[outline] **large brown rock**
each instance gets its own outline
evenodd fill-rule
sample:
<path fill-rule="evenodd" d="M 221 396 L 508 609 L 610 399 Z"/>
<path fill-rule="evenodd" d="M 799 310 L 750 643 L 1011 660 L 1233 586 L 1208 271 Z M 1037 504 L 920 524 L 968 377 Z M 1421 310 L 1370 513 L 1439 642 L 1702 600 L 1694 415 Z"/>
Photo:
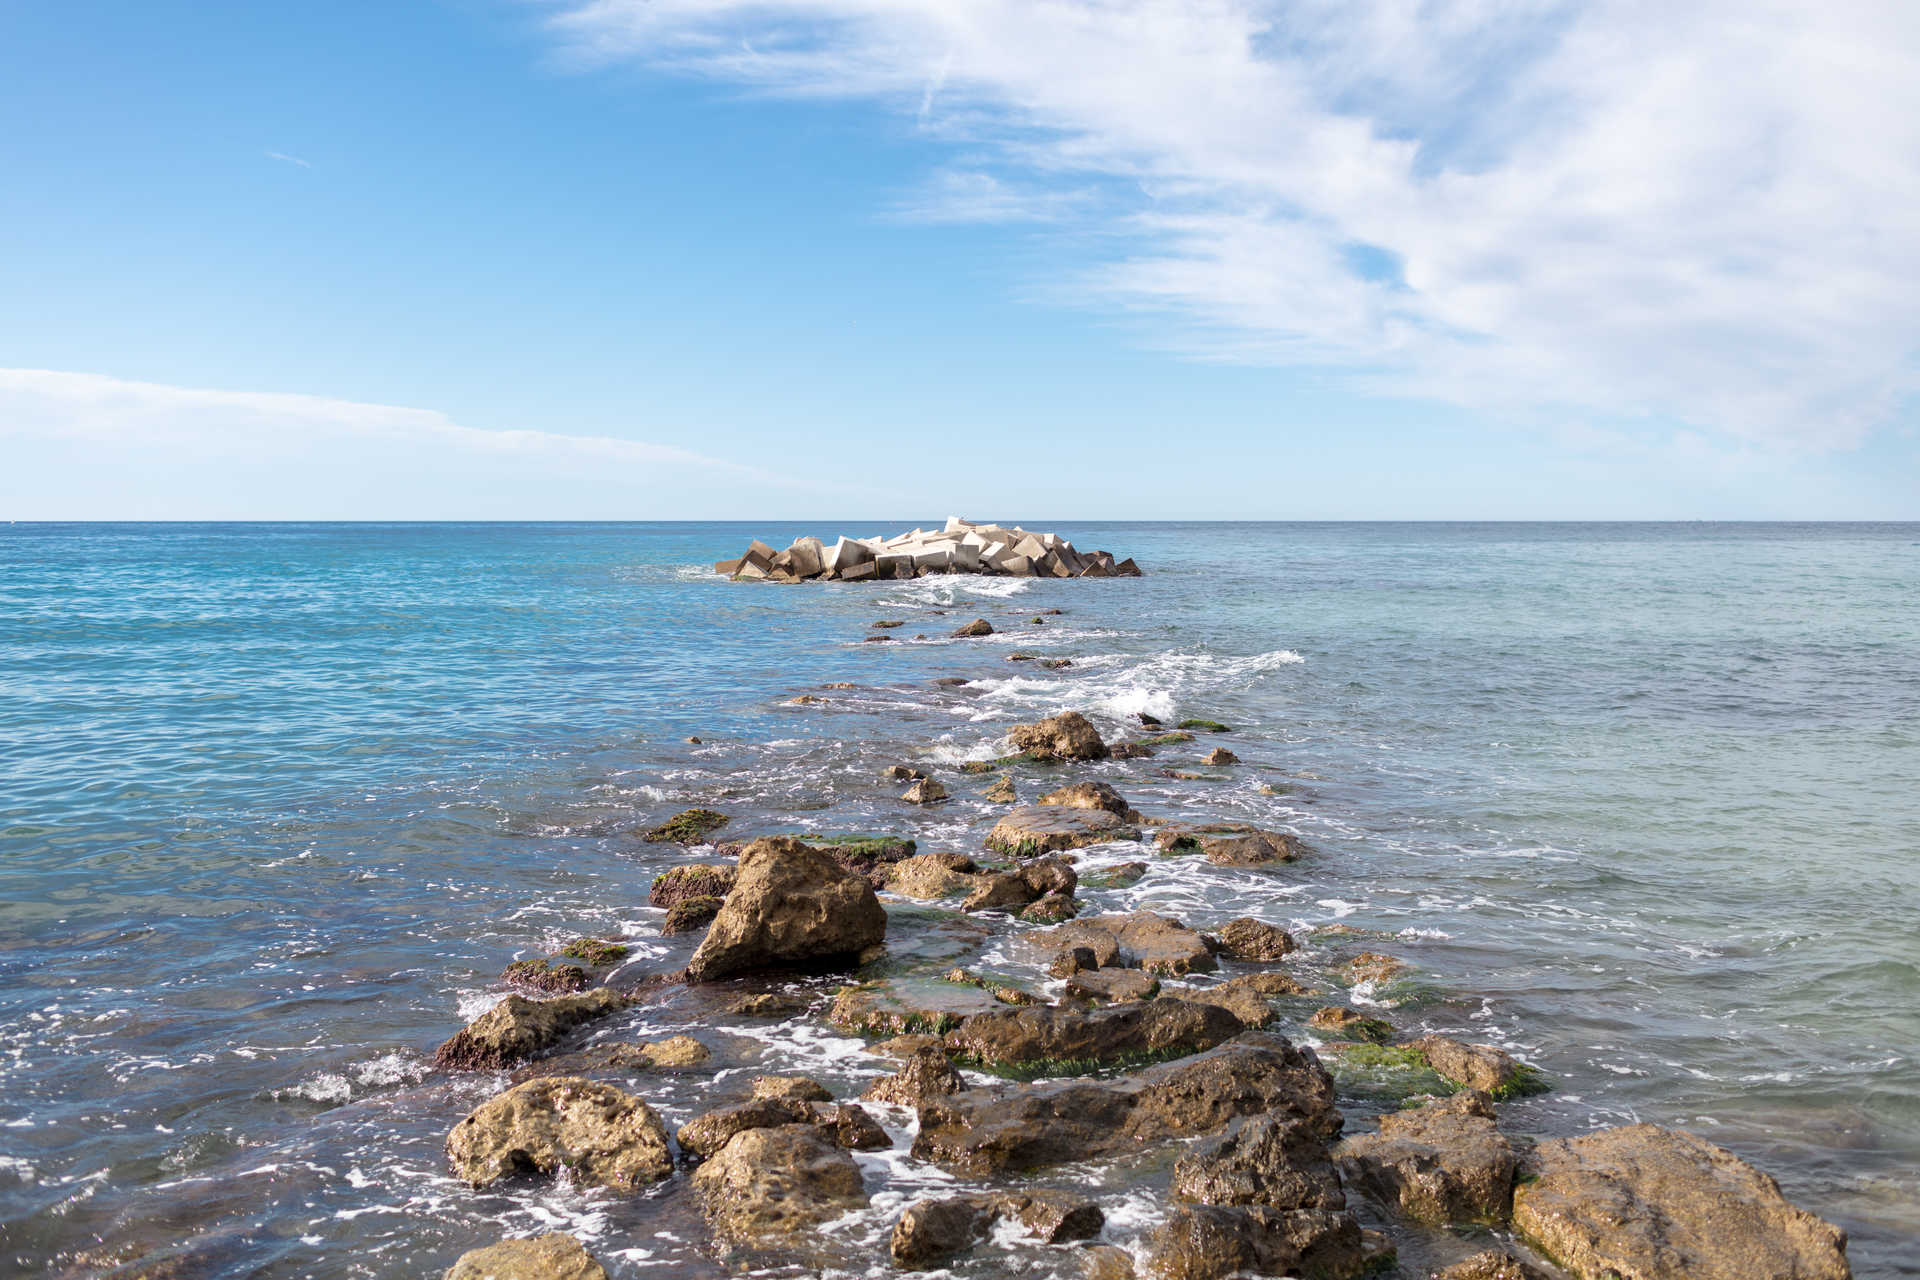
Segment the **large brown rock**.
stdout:
<path fill-rule="evenodd" d="M 1034 1068 L 1045 1074 L 1080 1073 L 1094 1066 L 1132 1060 L 1180 1056 L 1215 1047 L 1243 1031 L 1241 1020 L 1219 1006 L 1161 998 L 1086 1012 L 1050 1006 L 1010 1009 L 974 1015 L 945 1037 L 948 1051 L 966 1060 L 988 1066 Z"/>
<path fill-rule="evenodd" d="M 697 1169 L 690 1180 L 718 1236 L 731 1244 L 751 1246 L 787 1244 L 823 1223 L 868 1203 L 858 1166 L 850 1155 L 814 1126 L 797 1124 L 741 1131 Z"/>
<path fill-rule="evenodd" d="M 464 1253 L 445 1274 L 444 1280 L 608 1280 L 606 1271 L 571 1234 L 550 1233 L 531 1238 L 507 1240 Z"/>
<path fill-rule="evenodd" d="M 1178 1200 L 1217 1205 L 1262 1205 L 1278 1209 L 1346 1209 L 1341 1182 L 1322 1133 L 1313 1121 L 1294 1115 L 1260 1115 L 1236 1121 L 1218 1141 L 1182 1157 L 1176 1164 L 1171 1192 Z"/>
<path fill-rule="evenodd" d="M 887 868 L 887 887 L 904 896 L 919 899 L 935 899 L 970 892 L 977 883 L 976 865 L 972 859 L 960 854 L 948 852 L 930 852 L 909 857 Z"/>
<path fill-rule="evenodd" d="M 899 1265 L 911 1268 L 929 1268 L 982 1242 L 998 1220 L 1009 1219 L 1020 1221 L 1031 1236 L 1051 1244 L 1094 1238 L 1104 1225 L 1104 1216 L 1094 1203 L 1069 1192 L 1038 1189 L 1026 1192 L 973 1194 L 915 1201 L 903 1213 L 890 1238 L 890 1254 Z"/>
<path fill-rule="evenodd" d="M 953 1066 L 945 1050 L 936 1043 L 916 1048 L 898 1071 L 871 1084 L 861 1095 L 864 1099 L 906 1107 L 915 1108 L 932 1099 L 962 1092 L 967 1087 L 964 1079 Z"/>
<path fill-rule="evenodd" d="M 1077 782 L 1059 788 L 1039 798 L 1038 804 L 1072 808 L 1103 810 L 1129 822 L 1139 822 L 1140 816 L 1111 785 L 1101 782 Z"/>
<path fill-rule="evenodd" d="M 1077 875 L 1072 865 L 1057 857 L 1046 857 L 1033 860 L 1007 871 L 990 874 L 981 879 L 962 905 L 965 911 L 995 910 L 1017 912 L 1049 894 L 1056 893 L 1071 899 L 1078 885 Z"/>
<path fill-rule="evenodd" d="M 1015 726 L 1008 735 L 1016 748 L 1037 759 L 1074 761 L 1107 759 L 1110 753 L 1108 747 L 1092 724 L 1077 712 L 1068 711 L 1033 724 Z"/>
<path fill-rule="evenodd" d="M 1470 1090 L 1416 1109 L 1382 1116 L 1378 1133 L 1352 1137 L 1341 1143 L 1335 1153 L 1347 1182 L 1362 1188 L 1405 1217 L 1430 1224 L 1471 1223 L 1499 1225 L 1508 1218 L 1516 1166 L 1513 1149 L 1497 1129 L 1494 1109 L 1486 1094 Z"/>
<path fill-rule="evenodd" d="M 1775 1180 L 1729 1152 L 1686 1131 L 1636 1124 L 1539 1144 L 1527 1169 L 1538 1176 L 1521 1184 L 1514 1193 L 1513 1219 L 1516 1229 L 1546 1256 L 1584 1280 L 1850 1280 L 1845 1231 L 1788 1203 Z"/>
<path fill-rule="evenodd" d="M 1238 1116 L 1274 1112 L 1306 1118 L 1324 1138 L 1337 1134 L 1341 1124 L 1331 1079 L 1314 1055 L 1277 1036 L 1250 1033 L 1210 1051 L 1111 1081 L 1080 1080 L 976 1089 L 922 1103 L 913 1154 L 973 1175 L 1023 1171 L 1135 1149 L 1144 1143 L 1217 1132 Z"/>
<path fill-rule="evenodd" d="M 1160 992 L 1160 982 L 1144 970 L 1110 966 L 1073 971 L 1067 978 L 1065 989 L 1067 996 L 1110 1003 L 1150 1000 Z"/>
<path fill-rule="evenodd" d="M 1000 818 L 985 839 L 986 846 L 993 851 L 1015 857 L 1025 858 L 1111 841 L 1138 840 L 1139 830 L 1105 810 L 1038 805 L 1018 807 Z"/>
<path fill-rule="evenodd" d="M 1496 1046 L 1468 1043 L 1432 1034 L 1416 1041 L 1411 1046 L 1421 1053 L 1435 1072 L 1443 1077 L 1468 1088 L 1482 1090 L 1496 1097 L 1537 1088 L 1533 1071 L 1510 1054 Z"/>
<path fill-rule="evenodd" d="M 885 939 L 886 916 L 867 880 L 842 869 L 835 861 L 799 841 L 785 837 L 767 837 L 753 841 L 741 852 L 736 883 L 688 966 L 689 978 L 702 982 L 749 969 L 812 964 L 850 958 Z"/>
<path fill-rule="evenodd" d="M 515 995 L 509 995 L 441 1045 L 435 1053 L 436 1066 L 461 1070 L 500 1069 L 514 1065 L 546 1049 L 576 1027 L 618 1011 L 629 1003 L 627 998 L 606 987 L 540 1002 Z"/>
<path fill-rule="evenodd" d="M 1173 918 L 1141 911 L 1082 918 L 1032 935 L 1031 942 L 1052 954 L 1082 946 L 1092 949 L 1097 966 L 1139 967 L 1154 973 L 1177 976 L 1196 971 L 1209 971 L 1218 967 L 1204 938 Z"/>
<path fill-rule="evenodd" d="M 1295 941 L 1285 930 L 1250 917 L 1240 917 L 1230 921 L 1219 930 L 1218 936 L 1228 956 L 1245 961 L 1269 961 L 1281 959 L 1296 949 Z"/>
<path fill-rule="evenodd" d="M 705 864 L 684 864 L 670 868 L 654 878 L 649 889 L 649 905 L 667 910 L 686 900 L 701 898 L 724 898 L 731 890 L 737 878 L 737 869 L 732 866 Z"/>
<path fill-rule="evenodd" d="M 664 1124 L 645 1102 L 611 1085 L 576 1077 L 541 1077 L 513 1087 L 480 1105 L 451 1131 L 445 1147 L 455 1174 L 478 1188 L 517 1174 L 554 1175 L 564 1167 L 578 1185 L 633 1189 L 670 1176 L 672 1163 Z"/>
<path fill-rule="evenodd" d="M 1247 1273 L 1311 1277 L 1315 1280 L 1341 1280 L 1362 1274 L 1372 1267 L 1359 1226 L 1350 1213 L 1321 1210 L 1278 1210 L 1260 1206 L 1214 1206 L 1184 1205 L 1177 1208 L 1150 1239 L 1145 1272 L 1156 1280 L 1218 1280 Z"/>

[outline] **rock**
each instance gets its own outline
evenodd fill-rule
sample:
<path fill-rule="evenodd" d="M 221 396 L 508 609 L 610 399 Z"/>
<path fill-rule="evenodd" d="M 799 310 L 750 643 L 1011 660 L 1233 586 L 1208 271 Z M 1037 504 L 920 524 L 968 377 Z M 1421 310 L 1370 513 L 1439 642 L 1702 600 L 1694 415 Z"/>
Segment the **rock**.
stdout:
<path fill-rule="evenodd" d="M 963 904 L 963 911 L 993 910 L 1016 911 L 1049 894 L 1062 894 L 1070 899 L 1077 886 L 1077 875 L 1071 865 L 1058 857 L 1044 857 L 1009 870 L 985 876 Z"/>
<path fill-rule="evenodd" d="M 1008 736 L 1017 749 L 1038 760 L 1080 761 L 1106 759 L 1110 753 L 1107 746 L 1090 722 L 1077 712 L 1068 711 L 1032 724 L 1015 726 Z"/>
<path fill-rule="evenodd" d="M 463 1253 L 446 1274 L 443 1280 L 608 1280 L 606 1271 L 571 1234 L 549 1233 L 534 1238 L 507 1240 Z"/>
<path fill-rule="evenodd" d="M 1275 971 L 1268 971 L 1238 976 L 1223 985 L 1244 987 L 1266 996 L 1289 996 L 1311 993 L 1289 974 Z"/>
<path fill-rule="evenodd" d="M 646 833 L 644 839 L 648 842 L 673 842 L 690 845 L 704 843 L 710 833 L 726 825 L 729 820 L 728 816 L 706 808 L 690 808 L 676 815 L 665 823 Z"/>
<path fill-rule="evenodd" d="M 1215 720 L 1200 718 L 1191 718 L 1178 721 L 1177 728 L 1183 731 L 1196 731 L 1216 733 L 1223 733 L 1234 732 L 1231 727 Z"/>
<path fill-rule="evenodd" d="M 544 1076 L 583 1075 L 592 1072 L 618 1071 L 624 1073 L 669 1069 L 686 1069 L 702 1065 L 712 1058 L 711 1050 L 690 1037 L 682 1035 L 646 1043 L 601 1043 L 521 1067 L 510 1077 L 514 1084 Z"/>
<path fill-rule="evenodd" d="M 1157 974 L 1175 976 L 1197 971 L 1212 971 L 1217 965 L 1203 938 L 1174 919 L 1141 910 L 1127 914 L 1111 914 L 1084 918 L 1032 935 L 1032 942 L 1053 954 L 1063 948 L 1085 946 L 1092 949 L 1100 966 L 1140 967 Z"/>
<path fill-rule="evenodd" d="M 694 1172 L 691 1182 L 717 1234 L 731 1244 L 753 1246 L 786 1242 L 868 1202 L 859 1170 L 851 1156 L 812 1125 L 796 1124 L 741 1131 Z"/>
<path fill-rule="evenodd" d="M 796 1100 L 802 1102 L 831 1102 L 833 1094 L 821 1084 L 809 1077 L 801 1076 L 767 1076 L 755 1077 L 751 1085 L 752 1097 L 757 1100 L 780 1099 Z"/>
<path fill-rule="evenodd" d="M 549 994 L 561 994 L 581 991 L 589 985 L 587 974 L 580 966 L 567 964 L 556 965 L 545 959 L 524 959 L 510 963 L 502 972 L 502 980 L 514 985 Z"/>
<path fill-rule="evenodd" d="M 1108 812 L 1125 821 L 1138 822 L 1139 816 L 1112 786 L 1099 782 L 1078 782 L 1059 788 L 1041 797 L 1038 804 Z"/>
<path fill-rule="evenodd" d="M 975 974 L 963 968 L 956 967 L 942 975 L 942 981 L 978 988 L 989 993 L 999 1002 L 1023 1007 L 1044 1004 L 1043 1000 L 1029 992 L 1003 979 Z"/>
<path fill-rule="evenodd" d="M 661 926 L 661 936 L 673 936 L 696 931 L 705 927 L 716 917 L 724 904 L 724 899 L 716 897 L 692 897 L 680 900 L 669 909 Z"/>
<path fill-rule="evenodd" d="M 916 1201 L 904 1212 L 890 1239 L 890 1251 L 896 1263 L 909 1268 L 926 1268 L 972 1248 L 987 1237 L 995 1221 L 1005 1218 L 1020 1221 L 1034 1237 L 1051 1244 L 1094 1238 L 1104 1225 L 1104 1216 L 1095 1204 L 1067 1191 L 1037 1190 L 1023 1193 L 985 1193 Z"/>
<path fill-rule="evenodd" d="M 1110 749 L 1111 759 L 1121 759 L 1151 758 L 1156 754 L 1152 748 L 1140 742 L 1127 741 L 1113 744 Z"/>
<path fill-rule="evenodd" d="M 1050 892 L 1020 911 L 1017 916 L 1021 921 L 1032 924 L 1055 924 L 1074 918 L 1079 913 L 1079 904 L 1071 894 L 1059 892 Z"/>
<path fill-rule="evenodd" d="M 1403 961 L 1393 956 L 1371 952 L 1362 952 L 1344 964 L 1341 969 L 1352 983 L 1388 981 L 1406 971 L 1409 966 Z"/>
<path fill-rule="evenodd" d="M 1156 835 L 1156 845 L 1163 854 L 1175 855 L 1200 853 L 1215 865 L 1252 866 L 1294 861 L 1301 855 L 1298 840 L 1285 833 L 1265 831 L 1246 824 L 1222 823 L 1191 827 L 1168 826 Z"/>
<path fill-rule="evenodd" d="M 1183 1056 L 1217 1046 L 1245 1030 L 1240 1020 L 1218 1006 L 1161 999 L 1084 1012 L 1051 1006 L 1010 1009 L 973 1015 L 945 1037 L 946 1050 L 965 1061 L 992 1067 L 1015 1067 L 1050 1074 L 1076 1073 L 1110 1063 Z"/>
<path fill-rule="evenodd" d="M 648 1064 L 656 1068 L 686 1068 L 706 1063 L 712 1056 L 711 1051 L 703 1044 L 689 1036 L 675 1035 L 639 1046 Z"/>
<path fill-rule="evenodd" d="M 1240 917 L 1231 921 L 1218 932 L 1227 956 L 1244 961 L 1269 961 L 1281 959 L 1296 949 L 1295 940 L 1285 930 L 1249 917 Z"/>
<path fill-rule="evenodd" d="M 627 1006 L 627 999 L 606 987 L 539 1002 L 510 994 L 447 1041 L 436 1050 L 435 1063 L 440 1067 L 461 1070 L 501 1069 L 516 1064 L 547 1048 L 577 1026 L 608 1015 Z"/>
<path fill-rule="evenodd" d="M 592 967 L 606 967 L 615 965 L 626 959 L 629 954 L 629 948 L 616 942 L 595 938 L 575 938 L 566 944 L 559 953 L 563 957 L 580 960 Z"/>
<path fill-rule="evenodd" d="M 1050 670 L 1058 670 L 1070 668 L 1074 665 L 1071 659 L 1063 657 L 1042 658 L 1039 664 L 1042 668 Z"/>
<path fill-rule="evenodd" d="M 894 764 L 883 770 L 881 775 L 883 780 L 897 782 L 911 782 L 923 779 L 928 776 L 925 772 L 917 768 L 902 764 Z"/>
<path fill-rule="evenodd" d="M 1475 1255 L 1432 1274 L 1432 1280 L 1551 1280 L 1545 1272 L 1498 1250 L 1490 1250 Z"/>
<path fill-rule="evenodd" d="M 974 1175 L 1017 1172 L 1139 1149 L 1140 1144 L 1217 1132 L 1237 1116 L 1275 1112 L 1307 1118 L 1324 1137 L 1336 1134 L 1341 1124 L 1331 1079 L 1313 1055 L 1279 1037 L 1255 1032 L 1203 1053 L 1150 1068 L 1120 1080 L 1074 1080 L 974 1089 L 923 1103 L 913 1155 Z"/>
<path fill-rule="evenodd" d="M 1217 1205 L 1261 1205 L 1278 1209 L 1346 1209 L 1346 1202 L 1338 1172 L 1322 1135 L 1312 1122 L 1297 1116 L 1264 1115 L 1236 1120 L 1216 1142 L 1183 1156 L 1176 1164 L 1170 1193 L 1178 1200 Z"/>
<path fill-rule="evenodd" d="M 1421 1053 L 1435 1072 L 1449 1080 L 1469 1088 L 1483 1090 L 1498 1100 L 1527 1093 L 1544 1091 L 1545 1086 L 1536 1071 L 1496 1046 L 1469 1043 L 1431 1034 L 1415 1042 L 1412 1047 Z"/>
<path fill-rule="evenodd" d="M 1182 1000 L 1213 1004 L 1225 1009 L 1249 1028 L 1261 1027 L 1272 1021 L 1275 1015 L 1265 995 L 1242 981 L 1237 980 L 1208 987 L 1183 986 L 1171 989 L 1163 989 L 1163 994 Z"/>
<path fill-rule="evenodd" d="M 1082 877 L 1082 883 L 1090 888 L 1119 889 L 1130 887 L 1142 880 L 1151 868 L 1147 862 L 1131 861 L 1116 865 L 1104 871 L 1094 872 Z"/>
<path fill-rule="evenodd" d="M 948 688 L 963 687 L 971 683 L 968 678 L 960 677 L 942 677 L 933 679 L 932 683 L 938 687 Z"/>
<path fill-rule="evenodd" d="M 949 799 L 948 793 L 943 785 L 936 780 L 929 778 L 924 778 L 914 783 L 900 798 L 907 803 L 923 805 L 937 803 Z"/>
<path fill-rule="evenodd" d="M 482 1104 L 457 1125 L 447 1139 L 446 1150 L 455 1174 L 477 1189 L 524 1172 L 550 1177 L 564 1167 L 578 1185 L 632 1189 L 669 1177 L 673 1166 L 664 1125 L 647 1104 L 613 1086 L 576 1077 L 542 1077 L 516 1085 Z"/>
<path fill-rule="evenodd" d="M 1018 794 L 1010 778 L 1003 775 L 982 794 L 982 798 L 996 803 L 1013 804 L 1018 803 Z"/>
<path fill-rule="evenodd" d="M 972 638 L 988 636 L 994 634 L 994 629 L 988 621 L 983 618 L 976 619 L 956 629 L 952 634 L 955 638 Z"/>
<path fill-rule="evenodd" d="M 1367 1016 L 1345 1007 L 1329 1006 L 1316 1011 L 1308 1021 L 1308 1026 L 1316 1030 L 1346 1038 L 1383 1043 L 1394 1036 L 1394 1028 L 1384 1020 Z"/>
<path fill-rule="evenodd" d="M 868 1044 L 863 1051 L 868 1054 L 905 1060 L 923 1048 L 941 1049 L 942 1039 L 938 1036 L 914 1034 L 905 1034 Z"/>
<path fill-rule="evenodd" d="M 887 883 L 889 888 L 905 896 L 920 899 L 934 899 L 970 891 L 975 883 L 974 862 L 963 855 L 951 853 L 930 853 L 913 856 L 889 868 Z"/>
<path fill-rule="evenodd" d="M 1377 1134 L 1356 1136 L 1341 1143 L 1335 1154 L 1346 1178 L 1407 1218 L 1434 1225 L 1477 1223 L 1499 1226 L 1508 1217 L 1515 1172 L 1515 1157 L 1507 1140 L 1498 1132 L 1493 1107 L 1486 1094 L 1470 1090 L 1413 1110 L 1383 1115 Z"/>
<path fill-rule="evenodd" d="M 704 864 L 688 864 L 671 868 L 654 879 L 649 892 L 649 904 L 658 908 L 670 908 L 680 902 L 694 898 L 724 898 L 732 889 L 737 877 L 736 867 Z"/>
<path fill-rule="evenodd" d="M 1111 841 L 1139 839 L 1139 830 L 1104 810 L 1038 805 L 1018 808 L 1000 818 L 986 838 L 985 843 L 990 850 L 1011 856 L 1024 858 Z"/>
<path fill-rule="evenodd" d="M 883 1150 L 891 1147 L 892 1141 L 884 1129 L 863 1108 L 851 1103 L 836 1103 L 829 1106 L 815 1104 L 816 1122 L 836 1144 L 847 1150 Z"/>
<path fill-rule="evenodd" d="M 694 981 L 708 981 L 747 969 L 849 959 L 885 939 L 886 917 L 866 879 L 845 872 L 836 862 L 801 842 L 781 836 L 753 840 L 741 853 L 737 883 L 687 967 Z"/>
<path fill-rule="evenodd" d="M 802 996 L 785 992 L 771 992 L 746 995 L 736 999 L 727 1006 L 727 1012 L 738 1016 L 753 1017 L 784 1017 L 803 1012 L 809 1007 L 809 1001 Z"/>
<path fill-rule="evenodd" d="M 1849 1280 L 1845 1232 L 1786 1201 L 1776 1181 L 1726 1150 L 1685 1131 L 1636 1124 L 1538 1144 L 1527 1168 L 1537 1176 L 1515 1188 L 1513 1226 L 1547 1257 L 1584 1280 L 1762 1280 Z"/>
<path fill-rule="evenodd" d="M 676 1138 L 683 1151 L 702 1158 L 718 1153 L 736 1135 L 750 1130 L 797 1124 L 814 1124 L 814 1111 L 807 1102 L 794 1098 L 774 1097 L 756 1099 L 714 1108 L 690 1120 L 677 1131 Z"/>
<path fill-rule="evenodd" d="M 1250 1272 L 1265 1275 L 1306 1275 L 1321 1280 L 1337 1280 L 1360 1275 L 1370 1266 L 1360 1228 L 1349 1213 L 1320 1210 L 1279 1210 L 1258 1206 L 1183 1205 L 1176 1209 L 1150 1239 L 1146 1272 L 1157 1280 L 1218 1280 Z"/>
<path fill-rule="evenodd" d="M 897 1072 L 873 1083 L 861 1095 L 863 1099 L 915 1109 L 930 1099 L 958 1093 L 967 1088 L 964 1079 L 953 1066 L 940 1042 L 935 1041 L 915 1050 Z"/>
<path fill-rule="evenodd" d="M 1211 766 L 1225 766 L 1239 763 L 1239 759 L 1235 753 L 1224 747 L 1216 747 L 1207 753 L 1202 759 L 1202 763 Z"/>
<path fill-rule="evenodd" d="M 1002 1008 L 1004 1003 L 983 989 L 938 981 L 905 979 L 880 981 L 843 988 L 834 999 L 827 1016 L 829 1022 L 843 1029 L 870 1036 L 894 1036 L 906 1034 L 943 1034 L 959 1025 L 965 1017 Z"/>
<path fill-rule="evenodd" d="M 1092 948 L 1083 946 L 1062 948 L 1047 965 L 1049 975 L 1057 978 L 1070 976 L 1077 973 L 1095 970 L 1100 967 L 1098 957 Z"/>
<path fill-rule="evenodd" d="M 1160 983 L 1144 970 L 1117 967 L 1107 967 L 1074 973 L 1066 982 L 1066 995 L 1112 1003 L 1149 1000 L 1160 992 Z M 1080 948 L 1075 950 L 1091 955 L 1090 949 Z"/>

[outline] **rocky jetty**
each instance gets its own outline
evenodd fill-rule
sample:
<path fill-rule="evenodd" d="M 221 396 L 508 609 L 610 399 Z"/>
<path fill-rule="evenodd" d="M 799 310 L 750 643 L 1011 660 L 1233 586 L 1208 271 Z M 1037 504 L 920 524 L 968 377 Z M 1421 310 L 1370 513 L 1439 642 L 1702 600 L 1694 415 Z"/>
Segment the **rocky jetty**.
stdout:
<path fill-rule="evenodd" d="M 838 538 L 831 547 L 815 536 L 796 539 L 785 551 L 755 540 L 739 558 L 714 562 L 714 572 L 734 579 L 797 582 L 809 580 L 861 581 L 907 579 L 939 572 L 1061 578 L 1139 577 L 1142 572 L 1132 558 L 1118 559 L 1108 551 L 1082 552 L 1057 534 L 953 518 L 937 532 L 919 529 L 889 537 Z"/>

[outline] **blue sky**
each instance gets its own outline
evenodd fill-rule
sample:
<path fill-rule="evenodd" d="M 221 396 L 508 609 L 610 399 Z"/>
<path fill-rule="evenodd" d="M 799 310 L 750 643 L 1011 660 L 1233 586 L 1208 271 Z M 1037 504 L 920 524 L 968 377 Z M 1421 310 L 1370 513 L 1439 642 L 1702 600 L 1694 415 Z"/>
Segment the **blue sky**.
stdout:
<path fill-rule="evenodd" d="M 955 512 L 986 518 L 1920 518 L 1914 379 L 1920 321 L 1915 20 L 1891 6 L 1704 5 L 1684 19 L 1631 4 L 998 0 L 417 0 L 313 5 L 88 0 L 0 6 L 0 518 L 875 518 Z"/>

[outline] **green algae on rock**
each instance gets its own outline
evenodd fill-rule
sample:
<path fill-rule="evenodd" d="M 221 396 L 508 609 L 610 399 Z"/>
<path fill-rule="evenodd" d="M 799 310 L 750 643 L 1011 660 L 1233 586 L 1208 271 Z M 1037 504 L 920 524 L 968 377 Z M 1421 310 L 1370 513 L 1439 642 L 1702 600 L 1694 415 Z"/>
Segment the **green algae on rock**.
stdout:
<path fill-rule="evenodd" d="M 706 808 L 691 808 L 681 812 L 645 834 L 644 838 L 647 842 L 693 844 L 704 843 L 706 836 L 726 825 L 730 820 L 727 815 Z"/>

